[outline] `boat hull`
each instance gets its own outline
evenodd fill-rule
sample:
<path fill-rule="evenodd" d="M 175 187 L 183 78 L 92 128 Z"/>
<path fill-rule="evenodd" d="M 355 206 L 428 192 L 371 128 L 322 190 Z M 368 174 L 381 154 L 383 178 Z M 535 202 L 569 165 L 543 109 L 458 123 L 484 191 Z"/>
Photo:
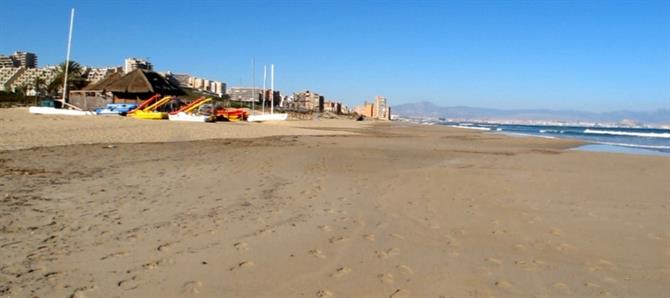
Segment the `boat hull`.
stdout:
<path fill-rule="evenodd" d="M 44 107 L 31 106 L 29 109 L 29 113 L 33 114 L 50 115 L 56 115 L 79 116 L 92 116 L 96 114 L 94 112 L 74 110 L 64 109 L 59 109 L 51 107 Z"/>
<path fill-rule="evenodd" d="M 168 115 L 168 119 L 171 121 L 176 121 L 195 122 L 213 122 L 213 119 L 214 120 L 212 116 L 198 115 L 194 115 L 181 112 L 180 113 L 173 115 L 172 114 Z"/>
<path fill-rule="evenodd" d="M 288 114 L 264 114 L 262 115 L 250 115 L 247 119 L 247 121 L 251 122 L 272 121 L 284 121 L 288 119 Z"/>
<path fill-rule="evenodd" d="M 168 117 L 168 113 L 164 112 L 150 112 L 136 111 L 127 115 L 130 117 L 139 119 L 152 120 L 158 120 L 167 119 Z"/>

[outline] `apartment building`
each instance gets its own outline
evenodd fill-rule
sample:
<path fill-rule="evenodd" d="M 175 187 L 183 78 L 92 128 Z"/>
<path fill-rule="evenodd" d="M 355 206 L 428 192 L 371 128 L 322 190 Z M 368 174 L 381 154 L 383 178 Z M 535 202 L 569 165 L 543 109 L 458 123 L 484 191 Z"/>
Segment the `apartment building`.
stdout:
<path fill-rule="evenodd" d="M 34 85 L 38 78 L 42 80 L 45 85 L 41 87 L 45 87 L 51 83 L 56 77 L 59 71 L 57 66 L 49 66 L 41 68 L 26 68 L 20 67 L 16 77 L 12 81 L 9 85 L 10 89 L 9 90 L 13 91 L 23 86 L 29 86 L 29 94 L 33 94 L 36 90 L 37 86 Z"/>
<path fill-rule="evenodd" d="M 37 67 L 37 57 L 35 53 L 16 51 L 11 57 L 14 62 L 14 67 L 22 67 L 30 69 L 33 69 Z"/>
<path fill-rule="evenodd" d="M 37 58 L 36 54 L 28 52 L 16 51 L 15 53 L 9 56 L 0 55 L 0 68 L 18 67 L 31 68 L 37 68 Z"/>
<path fill-rule="evenodd" d="M 145 60 L 137 58 L 126 58 L 124 62 L 124 73 L 126 74 L 136 69 L 143 69 L 151 71 L 153 71 L 153 65 L 147 60 Z"/>
<path fill-rule="evenodd" d="M 324 112 L 324 97 L 317 93 L 307 90 L 303 92 L 294 93 L 292 97 L 292 101 L 288 102 L 288 108 L 295 110 L 303 110 L 307 111 Z"/>
<path fill-rule="evenodd" d="M 87 82 L 94 83 L 99 81 L 111 74 L 122 71 L 123 67 L 119 66 L 117 67 L 112 67 L 96 68 L 84 67 L 82 71 L 82 76 Z"/>
<path fill-rule="evenodd" d="M 365 101 L 363 105 L 356 106 L 354 110 L 357 114 L 370 118 L 374 119 L 387 120 L 391 120 L 391 109 L 386 98 L 381 96 L 376 96 L 374 102 L 369 102 Z"/>
<path fill-rule="evenodd" d="M 230 100 L 235 101 L 250 102 L 255 101 L 257 102 L 261 100 L 262 96 L 262 91 L 260 88 L 244 87 L 232 87 L 227 90 L 227 94 L 230 96 Z"/>

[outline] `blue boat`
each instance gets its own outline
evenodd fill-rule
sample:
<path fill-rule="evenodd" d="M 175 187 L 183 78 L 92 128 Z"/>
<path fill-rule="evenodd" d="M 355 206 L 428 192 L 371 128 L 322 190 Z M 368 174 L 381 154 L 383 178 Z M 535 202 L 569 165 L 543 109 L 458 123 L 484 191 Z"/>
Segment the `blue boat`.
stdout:
<path fill-rule="evenodd" d="M 96 114 L 99 115 L 120 115 L 125 116 L 128 112 L 137 108 L 137 104 L 128 104 L 122 103 L 120 104 L 107 104 L 105 108 L 100 108 L 96 109 Z"/>

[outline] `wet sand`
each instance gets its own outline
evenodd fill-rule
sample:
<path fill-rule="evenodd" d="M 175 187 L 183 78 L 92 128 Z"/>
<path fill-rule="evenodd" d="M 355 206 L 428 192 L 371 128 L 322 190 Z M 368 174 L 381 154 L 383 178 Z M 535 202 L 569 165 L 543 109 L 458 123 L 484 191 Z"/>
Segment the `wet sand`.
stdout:
<path fill-rule="evenodd" d="M 670 183 L 670 158 L 563 150 L 578 144 L 571 141 L 512 137 L 459 129 L 388 123 L 310 121 L 267 125 L 240 125 L 240 134 L 259 128 L 283 130 L 283 134 L 244 139 L 230 138 L 192 141 L 186 136 L 178 142 L 141 143 L 125 142 L 56 146 L 39 147 L 40 139 L 30 141 L 29 149 L 0 151 L 0 297 L 286 296 L 333 297 L 359 296 L 394 297 L 580 296 L 663 297 L 670 291 Z M 1 139 L 4 148 L 15 146 L 16 141 Z M 63 119 L 79 125 L 82 120 Z M 4 122 L 0 131 L 9 131 Z M 228 128 L 224 123 L 211 127 Z"/>

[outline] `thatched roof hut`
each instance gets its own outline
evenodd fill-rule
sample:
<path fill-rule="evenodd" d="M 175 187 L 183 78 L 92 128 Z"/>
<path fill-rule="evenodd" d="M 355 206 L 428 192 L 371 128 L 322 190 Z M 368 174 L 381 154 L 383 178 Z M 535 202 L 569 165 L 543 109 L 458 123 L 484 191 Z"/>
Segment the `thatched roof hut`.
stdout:
<path fill-rule="evenodd" d="M 140 69 L 137 69 L 111 82 L 105 86 L 107 91 L 110 91 L 114 93 L 125 93 L 129 94 L 144 93 L 149 93 L 153 94 L 158 93 L 162 95 L 181 95 L 185 94 L 181 88 L 157 73 Z"/>
<path fill-rule="evenodd" d="M 108 86 L 112 83 L 118 80 L 123 76 L 123 72 L 115 72 L 108 75 L 104 78 L 97 82 L 88 85 L 81 90 L 90 91 L 108 91 Z"/>
<path fill-rule="evenodd" d="M 179 86 L 168 80 L 159 74 L 155 72 L 139 69 L 137 69 L 127 74 L 117 73 L 113 73 L 100 81 L 85 87 L 84 90 L 107 92 L 113 93 L 115 98 L 124 99 L 142 100 L 150 97 L 157 93 L 163 95 L 175 95 L 177 96 L 186 94 Z"/>

